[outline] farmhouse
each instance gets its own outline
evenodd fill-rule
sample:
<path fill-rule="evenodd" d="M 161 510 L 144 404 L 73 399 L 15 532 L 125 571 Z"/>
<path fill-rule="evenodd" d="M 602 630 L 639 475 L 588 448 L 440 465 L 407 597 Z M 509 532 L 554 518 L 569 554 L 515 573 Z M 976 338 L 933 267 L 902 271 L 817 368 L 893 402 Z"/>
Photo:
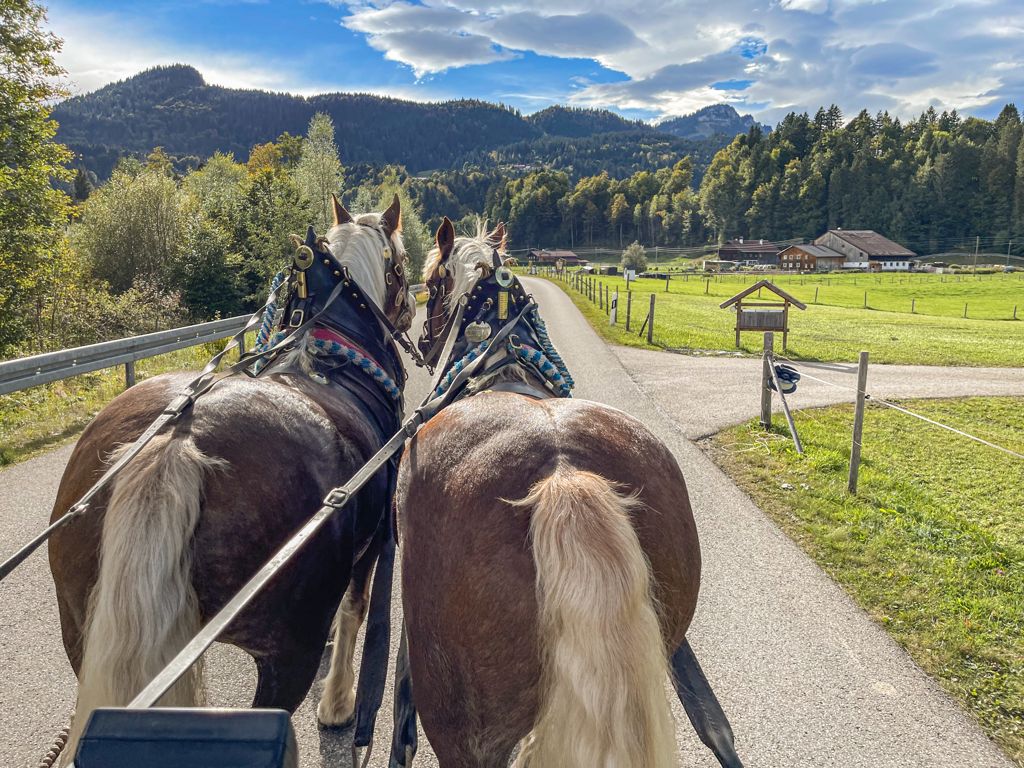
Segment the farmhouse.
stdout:
<path fill-rule="evenodd" d="M 563 260 L 564 266 L 580 266 L 588 263 L 587 260 L 580 257 L 571 250 L 563 250 L 529 249 L 527 256 L 527 260 L 542 265 L 554 265 L 559 259 Z"/>
<path fill-rule="evenodd" d="M 717 257 L 718 261 L 748 262 L 750 263 L 774 265 L 778 263 L 779 248 L 773 243 L 762 239 L 745 241 L 742 237 L 738 239 L 729 241 L 719 247 Z"/>
<path fill-rule="evenodd" d="M 843 255 L 845 259 L 842 268 L 878 269 L 882 271 L 908 271 L 915 263 L 916 254 L 908 249 L 871 230 L 851 230 L 833 229 L 814 240 L 814 245 L 824 246 Z"/>
<path fill-rule="evenodd" d="M 845 261 L 845 256 L 825 246 L 815 245 L 792 245 L 783 250 L 779 255 L 779 265 L 784 270 L 807 271 L 816 271 L 823 272 L 842 268 Z"/>

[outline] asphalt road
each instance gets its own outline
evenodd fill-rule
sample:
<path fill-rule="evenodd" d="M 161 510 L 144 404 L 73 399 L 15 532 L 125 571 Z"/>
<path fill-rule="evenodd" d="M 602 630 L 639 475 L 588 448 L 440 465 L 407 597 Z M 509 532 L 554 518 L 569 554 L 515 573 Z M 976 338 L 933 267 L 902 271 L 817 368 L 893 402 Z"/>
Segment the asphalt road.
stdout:
<path fill-rule="evenodd" d="M 732 722 L 746 766 L 953 768 L 1010 768 L 1011 764 L 957 706 L 690 441 L 757 414 L 757 361 L 678 357 L 664 353 L 612 348 L 602 342 L 555 284 L 529 279 L 528 286 L 539 301 L 553 339 L 577 380 L 577 395 L 626 410 L 645 422 L 673 450 L 687 479 L 701 536 L 705 570 L 691 641 Z M 62 649 L 53 590 L 44 555 L 37 555 L 0 588 L 0 765 L 34 766 L 72 710 L 74 681 Z M 7 552 L 45 524 L 70 446 L 0 472 L 0 552 Z M 892 396 L 1021 393 L 1021 371 L 955 370 L 876 368 L 868 379 Z M 303 767 L 348 765 L 349 734 L 318 730 L 314 714 L 319 682 L 293 719 L 299 739 Z M 216 645 L 208 665 L 211 705 L 246 705 L 255 686 L 251 663 L 240 652 Z M 697 740 L 684 715 L 676 709 L 682 765 L 712 768 L 718 764 Z M 819 390 L 801 381 L 798 405 L 824 404 L 847 396 L 822 384 Z M 386 765 L 391 703 L 386 698 L 379 723 L 374 766 Z M 408 399 L 413 402 L 425 392 L 425 378 L 414 370 Z M 819 377 L 849 382 L 849 372 L 825 366 Z M 425 745 L 416 765 L 437 765 Z"/>

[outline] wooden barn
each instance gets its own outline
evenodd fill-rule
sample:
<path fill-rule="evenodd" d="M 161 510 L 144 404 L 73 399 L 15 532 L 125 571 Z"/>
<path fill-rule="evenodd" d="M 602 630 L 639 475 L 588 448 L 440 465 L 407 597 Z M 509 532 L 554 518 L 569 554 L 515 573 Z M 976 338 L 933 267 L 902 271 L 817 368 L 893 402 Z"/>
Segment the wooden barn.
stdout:
<path fill-rule="evenodd" d="M 783 270 L 804 272 L 811 271 L 825 272 L 842 268 L 845 261 L 845 256 L 825 246 L 815 245 L 793 245 L 784 249 L 779 255 L 779 265 Z"/>
<path fill-rule="evenodd" d="M 853 230 L 833 229 L 814 240 L 814 245 L 824 246 L 844 256 L 843 268 L 876 269 L 883 271 L 907 271 L 916 265 L 916 253 L 872 230 Z"/>
<path fill-rule="evenodd" d="M 762 239 L 755 239 L 745 240 L 741 238 L 728 241 L 718 248 L 717 261 L 730 261 L 740 263 L 760 264 L 773 265 L 778 264 L 779 248 L 772 242 Z"/>
<path fill-rule="evenodd" d="M 587 260 L 580 257 L 571 250 L 530 249 L 527 254 L 527 260 L 540 266 L 554 266 L 561 258 L 565 267 L 570 267 L 583 265 L 588 263 Z"/>

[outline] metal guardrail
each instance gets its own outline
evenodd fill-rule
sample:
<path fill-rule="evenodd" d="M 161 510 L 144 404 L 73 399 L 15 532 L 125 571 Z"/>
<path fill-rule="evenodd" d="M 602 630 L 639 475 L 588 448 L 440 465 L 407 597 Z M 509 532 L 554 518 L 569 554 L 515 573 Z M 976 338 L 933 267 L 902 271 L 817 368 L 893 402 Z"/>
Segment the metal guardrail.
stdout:
<path fill-rule="evenodd" d="M 126 385 L 131 386 L 134 382 L 134 361 L 232 336 L 244 326 L 249 315 L 235 317 L 147 334 L 12 360 L 0 363 L 0 394 L 5 394 L 90 372 L 120 365 L 126 365 Z"/>
<path fill-rule="evenodd" d="M 0 362 L 0 395 L 17 391 L 90 372 L 120 365 L 126 366 L 126 387 L 135 384 L 134 362 L 138 360 L 228 337 L 240 330 L 249 318 L 248 314 L 235 317 L 48 353 Z M 414 293 L 425 289 L 424 283 L 409 286 Z"/>

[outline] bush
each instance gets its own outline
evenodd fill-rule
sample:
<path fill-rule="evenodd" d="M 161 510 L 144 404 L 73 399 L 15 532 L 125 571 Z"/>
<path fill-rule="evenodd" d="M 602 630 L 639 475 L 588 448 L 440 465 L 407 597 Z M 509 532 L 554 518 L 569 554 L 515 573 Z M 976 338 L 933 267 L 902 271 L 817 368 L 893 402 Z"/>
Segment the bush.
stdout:
<path fill-rule="evenodd" d="M 628 269 L 635 270 L 638 274 L 644 272 L 647 267 L 647 261 L 645 248 L 635 241 L 626 248 L 622 255 L 621 266 L 624 271 Z"/>

